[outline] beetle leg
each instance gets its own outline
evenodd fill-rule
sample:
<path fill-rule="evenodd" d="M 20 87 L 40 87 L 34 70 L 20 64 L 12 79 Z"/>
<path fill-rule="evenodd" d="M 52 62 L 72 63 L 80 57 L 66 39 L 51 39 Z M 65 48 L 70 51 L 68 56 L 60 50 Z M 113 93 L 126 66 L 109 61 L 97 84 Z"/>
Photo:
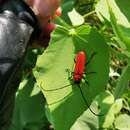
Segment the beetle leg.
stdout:
<path fill-rule="evenodd" d="M 72 79 L 74 72 L 73 73 L 70 69 L 66 69 L 66 72 L 68 72 L 68 78 L 69 80 Z"/>
<path fill-rule="evenodd" d="M 97 53 L 98 52 L 93 52 L 88 61 L 86 64 L 87 66 L 89 64 Z"/>
<path fill-rule="evenodd" d="M 82 73 L 86 75 L 95 74 L 97 72 L 89 72 L 85 73 Z"/>
<path fill-rule="evenodd" d="M 89 82 L 85 79 L 84 79 L 86 84 L 89 86 Z"/>
<path fill-rule="evenodd" d="M 89 82 L 86 80 L 86 76 L 83 76 L 83 78 L 86 84 L 89 86 Z"/>
<path fill-rule="evenodd" d="M 74 63 L 76 63 L 76 59 L 74 57 Z"/>
<path fill-rule="evenodd" d="M 72 85 L 74 84 L 71 84 L 65 85 L 59 88 L 48 89 L 44 89 L 42 86 L 42 81 L 39 86 L 43 91 L 48 92 L 56 91 L 62 89 L 69 87 Z"/>
<path fill-rule="evenodd" d="M 66 98 L 72 94 L 72 92 L 69 93 L 69 94 L 58 100 L 48 104 L 48 103 L 46 104 L 50 106 L 63 101 L 66 99 L 68 99 Z"/>
<path fill-rule="evenodd" d="M 83 80 L 84 79 L 86 84 L 89 86 L 89 83 L 86 79 L 86 75 L 94 74 L 97 72 L 87 72 L 89 73 L 84 73 L 85 75 L 83 76 Z"/>

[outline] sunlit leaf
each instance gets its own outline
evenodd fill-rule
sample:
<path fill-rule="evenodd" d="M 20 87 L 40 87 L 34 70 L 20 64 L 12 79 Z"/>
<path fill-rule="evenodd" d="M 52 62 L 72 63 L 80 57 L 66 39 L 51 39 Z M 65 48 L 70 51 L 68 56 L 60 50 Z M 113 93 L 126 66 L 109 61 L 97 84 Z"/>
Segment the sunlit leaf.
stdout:
<path fill-rule="evenodd" d="M 128 65 L 129 66 L 125 67 L 123 72 L 120 78 L 119 79 L 119 80 L 116 86 L 115 93 L 114 92 L 115 99 L 120 98 L 123 94 L 127 88 L 129 83 L 130 77 L 130 66 Z"/>
<path fill-rule="evenodd" d="M 113 105 L 112 104 L 111 111 L 112 113 L 117 114 L 120 112 L 123 106 L 123 104 L 122 99 L 117 99 Z"/>
<path fill-rule="evenodd" d="M 123 130 L 129 130 L 130 128 L 130 116 L 126 114 L 123 114 L 119 115 L 116 119 L 114 124 L 115 124 L 116 129 Z"/>
<path fill-rule="evenodd" d="M 49 116 L 56 130 L 65 130 L 69 129 L 82 112 L 87 108 L 82 97 L 79 89 L 76 85 L 72 85 L 72 81 L 69 80 L 69 75 L 66 69 L 70 69 L 73 73 L 74 61 L 75 55 L 80 51 L 85 51 L 87 55 L 87 62 L 93 53 L 97 53 L 96 54 L 86 68 L 86 73 L 95 72 L 94 74 L 86 75 L 86 79 L 89 83 L 89 87 L 85 82 L 81 82 L 81 87 L 88 103 L 89 104 L 95 96 L 105 89 L 105 86 L 108 80 L 109 64 L 109 60 L 108 49 L 106 44 L 103 38 L 98 34 L 96 30 L 86 25 L 84 25 L 80 27 L 70 29 L 63 27 L 59 27 L 53 32 L 51 41 L 49 46 L 43 54 L 38 58 L 36 66 L 34 70 L 34 74 L 36 78 L 38 84 L 42 89 L 48 104 L 49 112 L 51 113 Z M 44 91 L 44 89 L 49 90 L 60 88 L 66 85 L 71 85 L 63 89 L 60 89 L 56 91 Z"/>
<path fill-rule="evenodd" d="M 96 116 L 93 114 L 91 112 L 88 108 L 77 120 L 72 127 L 71 130 L 94 130 L 108 128 L 111 126 L 114 121 L 115 117 L 113 113 L 111 111 L 110 113 L 111 106 L 112 106 L 114 102 L 114 98 L 112 94 L 109 92 L 105 92 L 97 96 L 90 106 L 90 109 L 94 110 L 92 111 L 99 114 L 102 114 L 102 116 Z M 98 106 L 100 106 L 100 111 L 101 109 L 100 113 L 98 113 Z"/>
<path fill-rule="evenodd" d="M 129 57 L 130 57 L 130 35 L 129 37 L 130 31 L 130 18 L 129 20 L 130 15 L 129 14 L 130 10 L 129 6 L 130 6 L 129 0 L 121 1 L 123 0 L 102 0 L 98 3 L 96 11 L 99 15 L 99 17 L 101 16 L 103 18 L 108 20 L 111 24 L 116 35 L 118 39 L 118 42 L 121 48 L 122 48 L 122 52 Z"/>
<path fill-rule="evenodd" d="M 83 24 L 85 20 L 84 19 L 74 8 L 71 12 L 68 12 L 69 17 L 73 26 L 78 26 Z"/>

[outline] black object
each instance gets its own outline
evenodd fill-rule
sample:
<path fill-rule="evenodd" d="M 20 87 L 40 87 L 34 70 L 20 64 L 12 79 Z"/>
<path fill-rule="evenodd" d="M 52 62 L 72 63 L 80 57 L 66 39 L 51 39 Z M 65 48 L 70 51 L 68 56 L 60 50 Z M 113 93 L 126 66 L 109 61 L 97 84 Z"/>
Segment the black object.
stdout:
<path fill-rule="evenodd" d="M 34 29 L 33 34 L 33 38 L 38 36 L 41 32 L 41 29 L 38 21 L 34 13 L 26 3 L 22 0 L 1 0 L 2 4 L 3 3 L 0 8 L 0 12 L 2 12 L 6 10 L 12 11 L 17 17 L 25 22 L 29 23 L 29 26 L 30 24 L 33 28 Z"/>
<path fill-rule="evenodd" d="M 15 94 L 16 90 L 20 81 L 20 68 L 23 62 L 23 61 L 31 36 L 35 36 L 38 35 L 40 28 L 37 20 L 32 10 L 21 0 L 6 0 L 6 2 L 3 2 L 0 6 L 0 57 L 0 130 L 7 130 L 11 122 L 11 119 L 13 110 Z"/>

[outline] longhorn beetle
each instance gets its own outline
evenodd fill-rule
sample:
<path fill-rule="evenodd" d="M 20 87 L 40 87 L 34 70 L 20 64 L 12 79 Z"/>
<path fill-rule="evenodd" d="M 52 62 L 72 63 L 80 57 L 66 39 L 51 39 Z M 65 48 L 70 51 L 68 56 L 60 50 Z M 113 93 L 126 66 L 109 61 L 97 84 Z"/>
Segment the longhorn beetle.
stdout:
<path fill-rule="evenodd" d="M 85 66 L 90 63 L 90 62 L 92 59 L 96 54 L 97 53 L 93 53 L 87 63 L 86 60 L 87 59 L 85 51 L 79 51 L 76 55 L 74 60 L 75 62 L 74 68 L 74 72 L 70 72 L 72 73 L 73 81 L 73 83 L 68 85 L 66 85 L 62 87 L 49 90 L 44 89 L 42 88 L 43 91 L 54 91 L 65 88 L 71 85 L 76 84 L 80 90 L 82 96 L 85 103 L 88 108 L 94 115 L 99 116 L 104 116 L 104 114 L 98 114 L 94 112 L 93 111 L 89 106 L 87 101 L 84 95 L 80 85 L 82 79 L 84 79 L 86 84 L 89 85 L 88 81 L 85 80 L 84 74 L 87 74 L 85 72 Z M 87 73 L 88 74 L 95 73 L 97 72 L 91 72 Z M 69 72 L 69 69 L 66 70 Z M 52 102 L 51 104 L 53 104 Z"/>

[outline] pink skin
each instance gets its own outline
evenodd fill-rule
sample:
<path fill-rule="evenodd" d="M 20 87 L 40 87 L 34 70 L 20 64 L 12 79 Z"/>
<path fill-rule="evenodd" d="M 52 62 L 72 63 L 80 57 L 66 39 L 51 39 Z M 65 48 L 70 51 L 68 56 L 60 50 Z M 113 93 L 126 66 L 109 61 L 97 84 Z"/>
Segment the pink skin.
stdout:
<path fill-rule="evenodd" d="M 55 28 L 56 27 L 54 23 L 50 23 L 47 21 L 51 21 L 50 20 L 55 18 L 56 16 L 60 16 L 61 14 L 61 8 L 59 7 L 60 5 L 60 0 L 27 0 L 27 3 L 32 9 L 36 15 L 40 23 L 43 30 L 42 34 L 41 34 L 37 40 L 38 41 L 34 41 L 33 46 L 34 47 L 47 47 L 48 45 L 48 43 L 50 39 L 50 34 Z"/>
<path fill-rule="evenodd" d="M 43 27 L 47 25 L 50 18 L 51 17 L 55 15 L 56 11 L 58 8 L 60 4 L 60 0 L 27 0 L 27 3 L 31 6 L 38 18 L 40 22 Z"/>

